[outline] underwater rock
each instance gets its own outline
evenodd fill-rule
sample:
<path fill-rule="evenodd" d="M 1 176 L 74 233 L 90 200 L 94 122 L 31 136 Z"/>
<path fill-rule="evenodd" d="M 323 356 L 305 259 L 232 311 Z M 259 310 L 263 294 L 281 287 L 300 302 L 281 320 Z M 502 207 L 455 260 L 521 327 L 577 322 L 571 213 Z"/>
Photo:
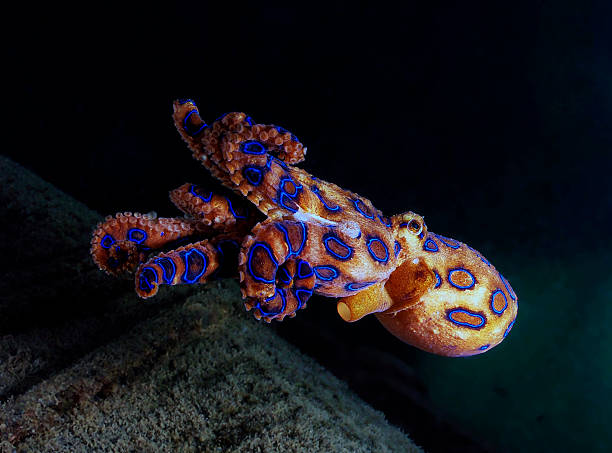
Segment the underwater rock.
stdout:
<path fill-rule="evenodd" d="M 0 322 L 0 446 L 2 450 L 39 451 L 95 450 L 278 451 L 421 451 L 398 429 L 388 424 L 383 416 L 355 396 L 346 385 L 279 337 L 266 325 L 258 324 L 244 311 L 237 282 L 223 279 L 200 288 L 165 292 L 154 303 L 141 301 L 133 294 L 132 282 L 119 283 L 98 274 L 88 255 L 89 233 L 100 216 L 14 163 L 0 156 L 0 216 L 10 221 L 0 238 L 0 253 L 15 260 L 4 260 Z"/>

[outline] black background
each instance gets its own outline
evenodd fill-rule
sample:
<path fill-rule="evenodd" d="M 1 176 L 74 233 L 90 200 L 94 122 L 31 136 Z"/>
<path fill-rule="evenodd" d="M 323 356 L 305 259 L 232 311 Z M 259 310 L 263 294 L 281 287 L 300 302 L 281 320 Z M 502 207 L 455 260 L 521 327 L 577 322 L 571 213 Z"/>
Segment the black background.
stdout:
<path fill-rule="evenodd" d="M 591 235 L 610 231 L 612 114 L 610 7 L 538 1 L 522 3 L 512 2 L 403 2 L 397 5 L 328 4 L 324 7 L 209 5 L 203 2 L 150 10 L 99 9 L 62 11 L 57 9 L 15 14 L 2 72 L 10 78 L 3 91 L 8 138 L 1 151 L 105 216 L 123 210 L 178 215 L 167 199 L 167 192 L 183 183 L 216 184 L 191 157 L 170 120 L 173 98 L 193 97 L 208 122 L 228 111 L 245 111 L 260 123 L 281 125 L 297 135 L 310 151 L 302 166 L 311 173 L 367 197 L 387 215 L 409 210 L 423 214 L 430 230 L 467 242 L 493 260 L 502 256 L 515 263 L 545 254 L 553 259 L 574 255 Z M 416 364 L 422 356 L 388 337 L 372 318 L 348 326 L 336 317 L 335 302 L 315 297 L 301 316 L 277 327 L 281 333 L 327 366 L 430 451 L 445 451 L 445 444 L 436 434 L 446 422 L 429 413 L 426 386 L 415 373 L 401 397 L 423 407 L 406 410 L 397 407 L 398 395 L 375 386 L 380 369 L 368 369 L 368 357 L 400 351 L 405 363 Z M 392 357 L 376 362 L 405 377 Z M 480 440 L 463 440 L 466 451 L 479 451 Z"/>

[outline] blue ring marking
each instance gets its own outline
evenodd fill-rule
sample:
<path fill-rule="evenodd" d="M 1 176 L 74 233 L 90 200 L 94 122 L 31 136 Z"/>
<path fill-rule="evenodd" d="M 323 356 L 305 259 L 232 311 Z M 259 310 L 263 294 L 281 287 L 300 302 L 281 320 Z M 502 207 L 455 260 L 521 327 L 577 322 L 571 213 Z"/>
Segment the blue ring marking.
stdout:
<path fill-rule="evenodd" d="M 328 253 L 334 257 L 339 260 L 345 261 L 351 258 L 353 253 L 353 249 L 331 233 L 327 233 L 323 238 L 324 247 L 325 247 Z M 335 242 L 338 246 L 346 248 L 346 252 L 344 255 L 340 255 L 333 251 L 328 244 L 329 240 Z"/>
<path fill-rule="evenodd" d="M 288 231 L 286 227 L 281 223 L 276 223 L 275 225 L 278 230 L 280 230 L 283 234 L 288 248 L 288 252 L 289 252 L 286 258 L 287 259 L 293 255 L 297 255 L 298 253 L 297 252 L 293 250 L 293 246 L 290 240 Z M 300 247 L 299 251 L 301 251 L 302 247 Z"/>
<path fill-rule="evenodd" d="M 299 310 L 305 304 L 312 294 L 312 290 L 308 290 L 303 288 L 297 288 L 293 290 L 296 297 L 298 300 L 299 304 L 295 311 Z M 303 299 L 302 298 L 301 294 L 303 294 L 304 293 L 308 295 Z"/>
<path fill-rule="evenodd" d="M 189 192 L 190 193 L 194 196 L 198 198 L 199 198 L 205 202 L 210 202 L 211 198 L 212 198 L 213 194 L 212 192 L 209 192 L 208 196 L 203 196 L 195 192 L 195 190 L 200 187 L 192 184 L 190 187 Z"/>
<path fill-rule="evenodd" d="M 281 190 L 292 198 L 296 196 L 298 191 L 298 187 L 294 182 L 291 178 L 283 178 L 281 181 Z M 290 192 L 286 190 L 286 184 L 290 182 L 293 186 L 293 193 L 290 193 Z M 302 187 L 300 186 L 299 186 L 300 189 Z"/>
<path fill-rule="evenodd" d="M 447 316 L 450 321 L 457 325 L 461 326 L 470 327 L 468 328 L 478 329 L 484 326 L 486 320 L 484 316 L 478 313 L 473 313 L 465 309 L 457 308 L 448 311 Z M 478 324 L 474 324 L 467 322 L 455 321 L 452 316 L 456 313 L 464 313 L 468 315 L 476 317 L 480 319 L 480 321 Z"/>
<path fill-rule="evenodd" d="M 289 196 L 286 192 L 282 192 L 279 197 L 279 205 L 284 208 L 292 212 L 293 213 L 297 212 L 299 210 L 299 206 L 293 199 L 293 197 Z"/>
<path fill-rule="evenodd" d="M 298 264 L 297 278 L 299 279 L 303 279 L 308 278 L 314 275 L 314 273 L 309 263 L 303 260 L 300 260 Z M 303 272 L 303 271 L 303 267 L 305 267 L 307 271 Z"/>
<path fill-rule="evenodd" d="M 492 294 L 490 304 L 492 310 L 495 314 L 500 315 L 504 312 L 508 305 L 507 299 L 505 294 L 504 293 L 504 292 L 499 289 L 496 289 Z M 505 303 L 504 307 L 499 311 L 496 310 L 494 304 L 494 300 L 497 293 L 501 293 L 504 299 Z"/>
<path fill-rule="evenodd" d="M 438 246 L 435 241 L 430 238 L 429 238 L 424 242 L 423 246 L 423 250 L 430 252 L 438 252 L 439 250 Z"/>
<path fill-rule="evenodd" d="M 274 295 L 269 298 L 264 300 L 264 302 L 268 302 L 276 298 L 277 294 L 281 294 L 282 305 L 281 309 L 279 311 L 275 312 L 268 312 L 264 311 L 261 307 L 261 303 L 259 302 L 258 301 L 257 307 L 260 311 L 263 317 L 264 316 L 270 316 L 277 315 L 281 313 L 285 310 L 286 306 L 286 297 L 283 290 L 281 288 L 277 288 Z"/>
<path fill-rule="evenodd" d="M 158 284 L 158 277 L 155 269 L 149 266 L 145 266 L 142 270 L 139 277 L 139 289 L 147 293 L 153 291 L 154 287 L 151 283 L 150 275 L 149 275 L 149 279 L 145 274 L 152 274 L 154 278 L 153 281 Z"/>
<path fill-rule="evenodd" d="M 401 250 L 401 246 L 399 242 L 396 240 L 394 244 L 394 253 L 396 257 L 397 257 Z"/>
<path fill-rule="evenodd" d="M 249 116 L 248 115 L 245 119 L 245 121 L 250 125 L 248 126 L 252 126 L 252 122 L 253 122 L 252 118 Z"/>
<path fill-rule="evenodd" d="M 290 131 L 288 131 L 284 128 L 280 126 L 272 126 L 281 134 L 283 134 L 288 132 Z"/>
<path fill-rule="evenodd" d="M 387 218 L 386 217 L 386 222 L 381 215 L 378 215 L 378 217 L 381 223 L 385 226 L 389 228 L 393 225 L 392 224 L 391 221 Z"/>
<path fill-rule="evenodd" d="M 387 263 L 389 258 L 389 252 L 387 247 L 385 243 L 380 239 L 375 237 L 370 237 L 367 243 L 367 247 L 370 254 L 376 261 L 384 263 Z M 378 257 L 371 248 L 371 246 L 373 242 L 379 242 L 383 247 L 385 251 L 385 257 L 383 258 Z"/>
<path fill-rule="evenodd" d="M 469 289 L 473 288 L 476 283 L 476 279 L 472 273 L 466 269 L 459 267 L 457 268 L 451 269 L 448 274 L 447 279 L 451 285 L 458 289 L 463 290 Z M 472 280 L 472 281 L 469 285 L 465 286 L 458 285 L 453 282 L 452 279 L 452 274 L 456 272 L 465 272 L 469 275 Z"/>
<path fill-rule="evenodd" d="M 192 249 L 186 252 L 181 253 L 184 261 L 185 269 L 181 280 L 189 284 L 193 283 L 201 277 L 205 273 L 208 264 L 206 255 L 196 249 Z M 203 262 L 203 265 L 201 270 L 191 278 L 188 277 L 188 273 L 190 272 L 190 257 L 194 254 L 201 258 Z"/>
<path fill-rule="evenodd" d="M 300 190 L 302 190 L 302 185 L 295 182 L 291 176 L 287 176 L 283 178 L 282 177 L 280 184 L 280 190 L 281 190 L 292 198 L 295 198 Z M 293 193 L 290 193 L 285 190 L 285 184 L 288 182 L 292 183 L 295 190 Z"/>
<path fill-rule="evenodd" d="M 266 149 L 264 145 L 260 142 L 256 140 L 249 140 L 240 144 L 240 151 L 246 154 L 255 155 L 261 155 L 266 154 Z"/>
<path fill-rule="evenodd" d="M 128 240 L 136 243 L 139 244 L 143 242 L 147 239 L 147 234 L 144 230 L 137 228 L 132 228 L 128 230 L 127 237 Z M 139 235 L 143 236 L 139 239 L 137 236 Z"/>
<path fill-rule="evenodd" d="M 297 212 L 299 206 L 294 200 L 302 189 L 302 185 L 296 183 L 291 177 L 287 176 L 282 178 L 281 178 L 278 191 L 278 201 L 280 206 L 292 212 Z M 285 186 L 287 182 L 291 182 L 296 190 L 292 193 L 290 193 L 285 190 Z M 296 207 L 286 205 L 286 201 L 287 197 Z"/>
<path fill-rule="evenodd" d="M 284 280 L 282 275 L 279 276 L 277 272 L 277 276 L 281 282 L 287 285 L 291 283 L 292 279 L 292 277 L 289 273 L 287 269 L 285 267 L 281 267 L 279 270 L 279 272 L 283 272 L 284 274 L 285 279 Z"/>
<path fill-rule="evenodd" d="M 181 98 L 176 101 L 181 105 L 188 103 L 193 103 L 195 102 L 191 99 L 187 98 Z"/>
<path fill-rule="evenodd" d="M 512 320 L 512 321 L 509 325 L 504 333 L 503 338 L 507 338 L 506 337 L 512 328 L 516 320 L 516 318 Z"/>
<path fill-rule="evenodd" d="M 336 205 L 337 206 L 331 206 L 327 204 L 327 203 L 321 194 L 319 188 L 316 186 L 311 186 L 311 191 L 317 195 L 317 196 L 326 209 L 330 211 L 335 212 L 341 209 L 340 206 Z"/>
<path fill-rule="evenodd" d="M 490 346 L 490 344 L 486 344 L 484 345 L 479 347 L 478 349 L 481 350 L 485 350 L 489 348 Z"/>
<path fill-rule="evenodd" d="M 163 272 L 162 277 L 163 280 L 166 284 L 171 285 L 174 278 L 176 274 L 176 266 L 173 260 L 167 257 L 162 257 L 154 260 L 154 263 L 160 266 Z"/>
<path fill-rule="evenodd" d="M 375 219 L 374 215 L 370 214 L 370 215 L 365 212 L 359 207 L 359 203 L 363 204 L 364 208 L 368 209 L 367 208 L 364 202 L 360 199 L 354 199 L 352 200 L 356 210 L 365 217 L 369 219 Z"/>
<path fill-rule="evenodd" d="M 220 116 L 213 121 L 215 122 L 222 120 L 225 116 L 226 116 L 230 113 L 229 112 L 225 112 L 227 113 L 224 113 Z"/>
<path fill-rule="evenodd" d="M 491 265 L 489 261 L 479 252 L 468 245 L 466 243 L 466 247 L 476 254 L 481 260 L 484 263 L 489 267 L 491 267 Z"/>
<path fill-rule="evenodd" d="M 437 271 L 434 270 L 434 272 L 436 279 L 436 283 L 434 287 L 434 289 L 435 289 L 441 286 L 442 282 L 441 278 Z"/>
<path fill-rule="evenodd" d="M 322 266 L 317 266 L 312 269 L 315 273 L 317 278 L 324 281 L 331 281 L 339 276 L 339 272 L 335 267 L 331 266 L 330 266 L 320 265 Z M 331 275 L 325 276 L 321 274 L 321 270 L 331 271 L 332 273 Z"/>
<path fill-rule="evenodd" d="M 252 260 L 254 251 L 259 247 L 261 247 L 265 249 L 277 270 L 278 268 L 278 263 L 275 258 L 269 246 L 265 243 L 261 242 L 258 242 L 253 245 L 249 251 L 247 266 L 250 275 L 257 281 L 271 284 L 275 283 L 274 276 L 272 279 L 268 280 L 254 273 L 252 267 Z M 276 271 L 273 273 L 276 274 Z"/>
<path fill-rule="evenodd" d="M 270 168 L 271 167 L 271 163 L 274 162 L 280 166 L 282 168 L 287 171 L 289 171 L 289 167 L 281 160 L 276 157 L 272 156 L 269 156 L 266 164 L 267 168 Z"/>
<path fill-rule="evenodd" d="M 297 212 L 297 211 L 299 207 L 288 194 L 281 192 L 278 199 L 278 202 L 280 206 L 294 213 Z M 296 207 L 287 205 L 287 201 L 298 207 Z"/>
<path fill-rule="evenodd" d="M 445 245 L 453 249 L 459 249 L 461 244 L 457 241 L 453 239 L 449 238 L 439 235 L 434 235 Z M 452 242 L 456 242 L 453 245 Z"/>
<path fill-rule="evenodd" d="M 251 185 L 256 186 L 260 185 L 263 179 L 263 169 L 260 167 L 252 165 L 244 167 L 243 171 L 243 175 Z"/>
<path fill-rule="evenodd" d="M 509 284 L 509 283 L 502 274 L 498 272 L 499 275 L 503 283 L 511 298 L 515 301 L 517 300 L 516 295 L 513 290 Z"/>
<path fill-rule="evenodd" d="M 345 289 L 349 291 L 358 291 L 365 288 L 370 286 L 376 283 L 375 281 L 371 282 L 352 282 L 345 285 Z"/>
<path fill-rule="evenodd" d="M 291 136 L 291 140 L 294 141 L 298 142 L 299 141 L 295 135 L 284 128 L 279 126 L 272 126 L 275 127 L 277 131 L 281 134 L 283 134 L 289 132 Z"/>
<path fill-rule="evenodd" d="M 102 239 L 100 242 L 100 246 L 105 249 L 109 249 L 115 242 L 115 239 L 110 234 L 106 234 Z"/>
<path fill-rule="evenodd" d="M 294 251 L 291 243 L 289 238 L 288 231 L 281 223 L 277 223 L 276 227 L 284 234 L 286 243 L 288 247 L 289 253 L 286 258 L 287 259 L 293 255 L 298 256 L 302 251 L 305 245 L 307 237 L 307 231 L 306 227 L 304 223 L 300 221 L 299 224 L 302 229 L 302 240 L 300 245 L 298 249 Z"/>
<path fill-rule="evenodd" d="M 238 215 L 235 211 L 232 205 L 232 203 L 230 199 L 226 197 L 224 197 L 228 204 L 230 210 L 233 216 L 237 219 L 246 219 L 248 216 L 248 212 L 246 212 L 244 216 Z"/>
<path fill-rule="evenodd" d="M 301 253 L 305 245 L 307 238 L 307 227 L 305 223 L 301 221 L 299 223 L 302 229 L 302 241 L 299 248 L 296 252 L 296 255 L 302 254 Z"/>
<path fill-rule="evenodd" d="M 403 222 L 399 224 L 399 227 L 402 228 L 407 228 L 409 223 L 410 222 Z"/>
<path fill-rule="evenodd" d="M 424 235 L 423 231 L 421 231 L 421 234 L 420 232 L 418 238 L 421 239 L 423 239 Z"/>
<path fill-rule="evenodd" d="M 184 119 L 183 124 L 183 128 L 189 135 L 194 136 L 201 132 L 203 129 L 207 127 L 207 123 L 203 122 L 200 128 L 196 131 L 191 132 L 188 127 L 187 122 L 190 117 L 193 113 L 196 113 L 200 117 L 199 112 L 195 109 L 189 112 Z"/>

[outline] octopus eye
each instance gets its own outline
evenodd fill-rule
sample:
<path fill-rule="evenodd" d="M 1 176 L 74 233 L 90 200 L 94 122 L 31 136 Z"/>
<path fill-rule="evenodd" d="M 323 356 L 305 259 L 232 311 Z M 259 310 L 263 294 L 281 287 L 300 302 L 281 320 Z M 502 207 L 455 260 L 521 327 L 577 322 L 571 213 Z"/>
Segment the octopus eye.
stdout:
<path fill-rule="evenodd" d="M 414 219 L 408 223 L 408 229 L 413 232 L 413 233 L 418 235 L 422 230 L 422 224 L 418 221 Z"/>

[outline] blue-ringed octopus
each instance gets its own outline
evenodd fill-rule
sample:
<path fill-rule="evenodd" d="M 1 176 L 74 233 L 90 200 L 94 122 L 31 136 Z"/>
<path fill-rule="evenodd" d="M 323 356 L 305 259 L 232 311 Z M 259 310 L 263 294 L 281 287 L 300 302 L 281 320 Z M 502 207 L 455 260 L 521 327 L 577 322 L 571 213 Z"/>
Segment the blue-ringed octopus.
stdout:
<path fill-rule="evenodd" d="M 210 191 L 193 184 L 186 184 L 170 192 L 170 199 L 185 215 L 180 218 L 157 218 L 155 214 L 119 213 L 98 224 L 93 234 L 91 253 L 99 268 L 115 276 L 126 275 L 135 278 L 136 293 L 143 299 L 156 295 L 159 285 L 201 284 L 219 276 L 238 276 L 247 310 L 253 310 L 255 317 L 269 322 L 295 316 L 305 305 L 313 293 L 338 298 L 337 311 L 343 320 L 352 322 L 373 313 L 388 331 L 403 341 L 423 350 L 443 356 L 469 356 L 487 351 L 501 342 L 513 327 L 518 309 L 517 297 L 509 283 L 483 255 L 464 243 L 430 232 L 419 214 L 408 212 L 386 217 L 366 198 L 315 177 L 295 165 L 304 160 L 306 149 L 296 136 L 279 126 L 257 124 L 244 113 L 227 113 L 210 124 L 205 124 L 193 100 L 175 100 L 173 118 L 177 129 L 197 160 L 228 189 L 228 193 Z"/>

